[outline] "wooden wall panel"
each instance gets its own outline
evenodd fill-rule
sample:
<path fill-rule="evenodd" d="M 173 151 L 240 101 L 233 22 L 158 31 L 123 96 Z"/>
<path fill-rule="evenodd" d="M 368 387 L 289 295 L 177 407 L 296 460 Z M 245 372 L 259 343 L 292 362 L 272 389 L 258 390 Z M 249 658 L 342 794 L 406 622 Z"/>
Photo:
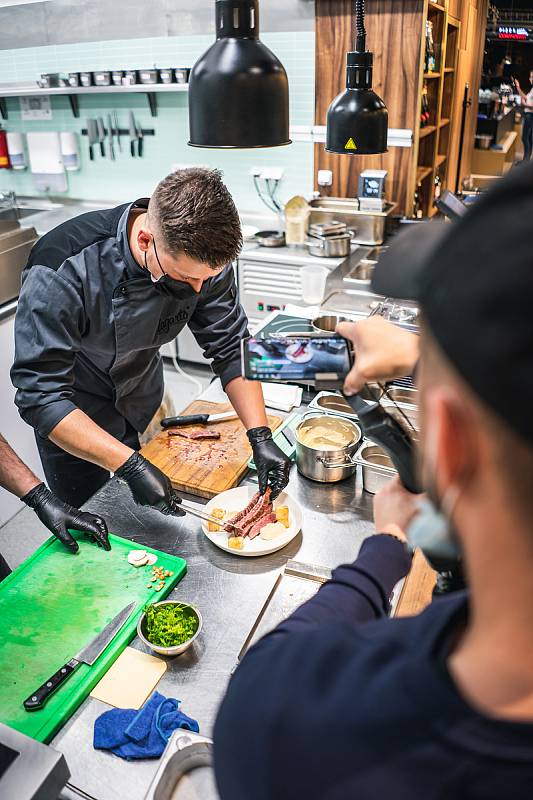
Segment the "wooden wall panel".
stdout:
<path fill-rule="evenodd" d="M 367 47 L 374 52 L 374 89 L 384 100 L 389 109 L 389 127 L 413 129 L 419 112 L 419 76 L 424 0 L 374 0 L 366 7 Z M 327 110 L 331 101 L 345 86 L 345 54 L 353 45 L 352 15 L 353 3 L 349 0 L 316 0 L 316 125 L 325 125 Z M 380 156 L 339 156 L 326 153 L 323 145 L 315 145 L 315 174 L 317 169 L 332 169 L 333 175 L 332 196 L 355 196 L 360 171 L 367 168 L 381 168 L 389 170 L 388 195 L 399 202 L 399 212 L 411 212 L 408 179 L 413 149 L 392 147 L 388 153 Z"/>
<path fill-rule="evenodd" d="M 464 0 L 449 0 L 448 9 L 450 15 L 458 19 L 462 19 L 462 9 Z M 468 2 L 468 0 L 465 1 Z"/>

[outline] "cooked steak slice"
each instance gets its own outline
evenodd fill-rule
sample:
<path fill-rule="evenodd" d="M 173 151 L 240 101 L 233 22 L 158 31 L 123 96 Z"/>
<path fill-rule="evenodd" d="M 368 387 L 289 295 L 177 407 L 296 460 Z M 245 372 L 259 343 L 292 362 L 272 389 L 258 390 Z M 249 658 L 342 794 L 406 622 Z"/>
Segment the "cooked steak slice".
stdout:
<path fill-rule="evenodd" d="M 189 432 L 181 431 L 169 431 L 167 436 L 175 436 L 191 440 L 216 440 L 221 438 L 220 432 L 212 431 L 193 431 Z"/>
<path fill-rule="evenodd" d="M 276 522 L 276 515 L 272 510 L 257 520 L 249 530 L 247 534 L 250 539 L 255 538 L 260 532 L 265 525 Z"/>
<path fill-rule="evenodd" d="M 239 521 L 243 518 L 254 508 L 258 501 L 260 497 L 259 491 L 253 495 L 250 501 L 244 509 L 236 513 L 228 518 L 227 522 L 235 523 Z"/>

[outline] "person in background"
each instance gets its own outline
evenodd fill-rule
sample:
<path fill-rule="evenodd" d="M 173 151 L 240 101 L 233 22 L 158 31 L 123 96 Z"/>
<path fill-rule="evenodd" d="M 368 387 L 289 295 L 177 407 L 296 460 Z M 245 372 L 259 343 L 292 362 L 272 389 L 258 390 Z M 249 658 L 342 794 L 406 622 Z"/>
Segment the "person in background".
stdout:
<path fill-rule="evenodd" d="M 522 138 L 524 150 L 523 160 L 528 162 L 531 158 L 533 153 L 533 68 L 529 74 L 530 85 L 530 89 L 527 94 L 523 91 L 518 80 L 514 78 L 514 85 L 516 90 L 520 96 L 522 102 L 523 112 L 523 117 Z"/>
<path fill-rule="evenodd" d="M 423 310 L 417 380 L 420 392 L 420 470 L 429 497 L 440 512 L 439 525 L 424 529 L 427 554 L 443 543 L 465 563 L 469 589 L 439 598 L 416 617 L 389 619 L 391 591 L 410 569 L 411 557 L 404 531 L 413 539 L 424 523 L 419 500 L 394 480 L 374 498 L 375 534 L 364 541 L 356 561 L 339 567 L 317 594 L 247 652 L 233 676 L 214 727 L 214 763 L 221 800 L 283 800 L 300 796 L 310 800 L 373 800 L 377 798 L 483 800 L 530 800 L 533 777 L 533 472 L 533 322 L 530 305 L 533 288 L 530 247 L 533 212 L 533 164 L 498 181 L 461 220 L 450 225 L 426 224 L 401 234 L 376 266 L 372 288 L 393 297 L 417 300 Z M 417 354 L 401 335 L 397 351 L 389 360 L 366 340 L 368 375 L 380 360 L 379 375 L 393 375 L 399 361 L 403 370 Z M 356 346 L 355 373 L 345 381 L 348 394 L 361 384 L 357 347 L 369 331 L 357 323 L 341 330 Z M 388 348 L 390 326 L 381 329 L 382 340 Z M 235 757 L 235 742 L 243 743 L 243 757 Z"/>
<path fill-rule="evenodd" d="M 2 435 L 0 435 L 0 486 L 16 496 L 33 509 L 43 524 L 73 553 L 78 552 L 78 544 L 69 531 L 69 529 L 85 533 L 106 550 L 110 550 L 107 526 L 102 518 L 79 510 L 63 502 L 51 493 L 42 481 L 21 460 Z M 10 573 L 10 568 L 0 553 L 0 582 Z"/>
<path fill-rule="evenodd" d="M 290 462 L 273 441 L 266 414 L 261 385 L 241 378 L 240 342 L 247 334 L 247 318 L 238 300 L 233 265 L 243 243 L 238 211 L 218 171 L 196 168 L 175 171 L 159 183 L 150 199 L 146 198 L 111 209 L 87 213 L 64 223 L 41 238 L 32 250 L 23 276 L 15 323 L 15 358 L 10 377 L 17 389 L 15 401 L 23 419 L 33 427 L 45 475 L 52 490 L 66 502 L 80 506 L 106 482 L 111 471 L 128 484 L 136 503 L 150 506 L 166 514 L 180 514 L 180 499 L 166 476 L 138 453 L 140 437 L 161 405 L 164 387 L 160 346 L 173 340 L 187 324 L 212 364 L 249 435 L 262 493 L 270 484 L 273 498 L 287 485 Z"/>

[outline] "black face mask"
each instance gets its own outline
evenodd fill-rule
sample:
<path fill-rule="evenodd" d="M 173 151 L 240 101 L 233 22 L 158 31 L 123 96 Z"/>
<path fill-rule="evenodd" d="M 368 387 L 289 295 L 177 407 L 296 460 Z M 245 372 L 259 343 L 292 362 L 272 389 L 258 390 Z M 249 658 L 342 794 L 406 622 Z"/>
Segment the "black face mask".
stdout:
<path fill-rule="evenodd" d="M 180 299 L 187 299 L 195 294 L 191 286 L 185 282 L 172 279 L 164 270 L 159 259 L 154 239 L 153 241 L 154 251 L 158 265 L 162 273 L 160 279 L 154 280 L 152 275 L 147 265 L 147 255 L 145 250 L 144 255 L 144 268 L 150 276 L 153 286 L 162 294 Z"/>

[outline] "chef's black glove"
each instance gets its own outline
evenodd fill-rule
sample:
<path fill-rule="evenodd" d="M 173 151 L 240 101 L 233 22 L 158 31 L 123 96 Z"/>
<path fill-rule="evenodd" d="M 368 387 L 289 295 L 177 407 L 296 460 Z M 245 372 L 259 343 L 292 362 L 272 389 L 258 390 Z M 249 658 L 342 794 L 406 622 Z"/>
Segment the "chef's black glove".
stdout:
<path fill-rule="evenodd" d="M 20 499 L 27 505 L 35 510 L 36 514 L 43 523 L 72 553 L 78 552 L 78 544 L 70 534 L 68 529 L 84 532 L 94 539 L 98 545 L 109 551 L 111 547 L 108 538 L 108 531 L 105 521 L 98 516 L 88 513 L 82 512 L 61 500 L 48 489 L 42 482 Z"/>
<path fill-rule="evenodd" d="M 271 499 L 274 500 L 286 486 L 289 480 L 290 461 L 274 442 L 270 428 L 263 426 L 248 430 L 247 435 L 252 447 L 254 462 L 257 468 L 260 494 L 264 494 L 269 484 L 271 488 Z"/>
<path fill-rule="evenodd" d="M 136 503 L 140 505 L 149 505 L 166 515 L 184 516 L 185 512 L 180 509 L 181 498 L 173 488 L 169 479 L 164 473 L 137 452 L 134 452 L 128 459 L 116 472 L 116 476 L 127 482 Z"/>

